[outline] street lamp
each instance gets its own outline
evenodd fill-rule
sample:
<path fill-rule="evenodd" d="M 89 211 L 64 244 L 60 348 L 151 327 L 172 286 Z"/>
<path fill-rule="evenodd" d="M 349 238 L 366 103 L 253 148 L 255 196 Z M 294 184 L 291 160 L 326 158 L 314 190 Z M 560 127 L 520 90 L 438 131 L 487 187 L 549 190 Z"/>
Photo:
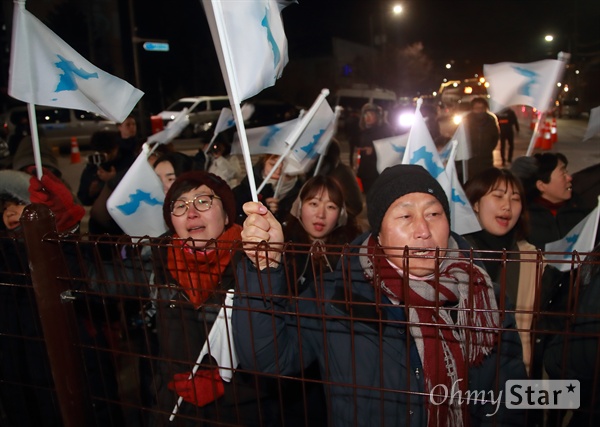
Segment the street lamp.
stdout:
<path fill-rule="evenodd" d="M 403 8 L 401 4 L 394 4 L 392 8 L 392 12 L 394 15 L 398 15 L 402 13 L 403 12 Z"/>
<path fill-rule="evenodd" d="M 549 34 L 545 36 L 544 39 L 547 42 L 552 42 L 554 38 L 552 35 Z"/>

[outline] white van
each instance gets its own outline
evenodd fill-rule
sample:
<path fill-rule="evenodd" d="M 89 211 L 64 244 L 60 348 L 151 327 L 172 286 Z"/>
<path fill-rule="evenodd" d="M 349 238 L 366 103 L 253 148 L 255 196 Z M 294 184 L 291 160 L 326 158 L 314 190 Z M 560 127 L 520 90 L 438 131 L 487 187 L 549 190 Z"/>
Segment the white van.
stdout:
<path fill-rule="evenodd" d="M 225 95 L 220 96 L 199 96 L 182 98 L 172 104 L 165 110 L 157 114 L 162 118 L 164 127 L 177 116 L 184 108 L 188 108 L 189 126 L 183 130 L 181 136 L 185 138 L 190 138 L 200 136 L 212 135 L 211 131 L 214 127 L 223 108 L 231 108 L 229 98 Z"/>

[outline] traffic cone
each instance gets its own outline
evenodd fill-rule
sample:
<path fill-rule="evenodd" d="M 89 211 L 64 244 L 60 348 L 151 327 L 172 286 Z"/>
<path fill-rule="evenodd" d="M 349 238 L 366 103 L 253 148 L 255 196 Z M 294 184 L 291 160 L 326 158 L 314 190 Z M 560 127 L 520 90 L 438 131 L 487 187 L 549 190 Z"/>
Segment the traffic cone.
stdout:
<path fill-rule="evenodd" d="M 538 112 L 534 111 L 533 110 L 530 124 L 530 128 L 533 132 L 538 121 Z"/>
<path fill-rule="evenodd" d="M 557 142 L 557 127 L 556 118 L 553 117 L 552 119 L 551 128 L 551 143 L 553 144 Z"/>
<path fill-rule="evenodd" d="M 551 136 L 551 132 L 550 125 L 549 121 L 545 121 L 544 126 L 542 132 L 543 137 L 541 145 L 543 145 L 540 147 L 544 150 L 550 150 L 552 147 Z"/>
<path fill-rule="evenodd" d="M 81 155 L 76 137 L 72 137 L 71 140 L 71 164 L 79 163 L 81 160 Z"/>

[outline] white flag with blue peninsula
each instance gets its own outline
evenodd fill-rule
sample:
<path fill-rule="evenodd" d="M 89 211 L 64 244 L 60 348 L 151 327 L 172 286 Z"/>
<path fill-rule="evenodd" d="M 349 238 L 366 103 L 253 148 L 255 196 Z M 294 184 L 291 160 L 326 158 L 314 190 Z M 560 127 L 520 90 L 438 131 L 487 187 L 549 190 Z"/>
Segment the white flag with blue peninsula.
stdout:
<path fill-rule="evenodd" d="M 116 122 L 123 122 L 144 93 L 127 82 L 99 69 L 84 58 L 34 16 L 26 10 L 24 1 L 15 1 L 8 91 L 9 95 L 27 103 L 55 107 L 72 108 L 97 113 Z"/>
<path fill-rule="evenodd" d="M 387 168 L 401 163 L 406 149 L 409 133 L 404 133 L 406 134 L 394 136 L 373 141 L 373 143 L 377 157 L 377 169 L 380 174 Z"/>
<path fill-rule="evenodd" d="M 506 62 L 484 65 L 484 75 L 489 85 L 487 89 L 490 96 L 490 111 L 497 112 L 512 105 L 527 105 L 544 112 L 549 108 L 557 88 L 557 84 L 561 79 L 565 69 L 566 63 L 560 60 L 553 60 L 549 59 L 530 63 L 518 63 Z"/>
<path fill-rule="evenodd" d="M 293 1 L 279 0 L 202 0 L 218 55 L 222 64 L 230 64 L 232 76 L 230 83 L 239 100 L 242 101 L 257 94 L 267 87 L 273 86 L 282 73 L 285 66 L 288 62 L 288 45 L 280 12 Z"/>
<path fill-rule="evenodd" d="M 557 241 L 552 242 L 545 244 L 545 258 L 550 261 L 565 261 L 567 262 L 552 264 L 561 271 L 567 271 L 571 269 L 572 251 L 583 252 L 590 252 L 594 247 L 599 222 L 600 212 L 600 196 L 599 198 L 599 205 L 587 216 L 568 232 L 566 236 Z M 548 252 L 562 252 L 565 254 L 551 254 Z"/>
<path fill-rule="evenodd" d="M 164 221 L 162 211 L 165 194 L 160 179 L 151 166 L 147 159 L 150 149 L 149 144 L 144 144 L 141 153 L 126 173 L 108 199 L 106 204 L 110 215 L 126 234 L 133 236 L 144 236 L 157 237 L 165 233 L 168 229 Z"/>
<path fill-rule="evenodd" d="M 451 194 L 451 183 L 445 172 L 445 167 L 442 161 L 423 117 L 419 109 L 422 102 L 422 98 L 417 101 L 417 107 L 413 124 L 410 131 L 406 148 L 402 162 L 402 164 L 417 164 L 423 166 L 441 185 L 447 195 Z"/>
<path fill-rule="evenodd" d="M 446 172 L 451 184 L 451 192 L 448 196 L 450 206 L 451 218 L 451 230 L 460 235 L 463 235 L 480 231 L 482 228 L 461 184 L 457 174 L 455 161 L 458 148 L 455 148 L 453 153 L 449 156 L 449 160 L 446 166 Z M 458 142 L 452 141 L 453 146 L 457 146 Z"/>
<path fill-rule="evenodd" d="M 272 125 L 248 129 L 246 131 L 247 140 L 249 149 L 251 155 L 270 154 L 283 155 L 287 148 L 286 139 L 292 132 L 300 119 L 294 119 L 292 120 Z M 232 144 L 231 151 L 231 155 L 241 155 L 242 151 L 238 134 L 236 133 Z"/>

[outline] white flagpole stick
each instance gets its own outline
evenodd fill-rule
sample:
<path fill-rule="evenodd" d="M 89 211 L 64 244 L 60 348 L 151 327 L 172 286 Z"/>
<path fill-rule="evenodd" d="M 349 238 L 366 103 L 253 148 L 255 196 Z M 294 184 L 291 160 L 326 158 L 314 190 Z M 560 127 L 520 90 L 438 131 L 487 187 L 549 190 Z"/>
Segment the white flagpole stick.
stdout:
<path fill-rule="evenodd" d="M 282 172 L 277 182 L 277 184 L 274 193 L 274 198 L 278 198 L 279 197 L 279 193 L 281 189 L 282 183 L 284 178 L 284 174 L 283 171 Z"/>
<path fill-rule="evenodd" d="M 41 158 L 39 143 L 39 138 L 37 126 L 37 121 L 35 109 L 35 105 L 31 103 L 27 103 L 28 111 L 32 143 L 33 152 L 37 178 L 41 180 L 43 174 Z"/>
<path fill-rule="evenodd" d="M 404 164 L 408 163 L 409 155 L 409 145 L 411 141 L 410 140 L 410 134 L 409 132 L 409 137 L 407 143 L 406 149 L 404 153 L 403 158 L 401 163 Z M 417 101 L 415 110 L 415 114 L 419 112 L 424 99 L 420 98 Z M 412 133 L 413 129 L 411 126 L 411 131 Z"/>
<path fill-rule="evenodd" d="M 267 176 L 263 181 L 257 190 L 258 194 L 263 189 L 267 182 L 284 160 L 289 153 L 293 149 L 295 144 L 310 122 L 315 115 L 322 103 L 330 93 L 328 89 L 324 88 L 319 95 L 307 113 L 302 118 L 291 133 L 288 136 L 285 141 L 288 145 L 285 151 L 280 157 Z"/>
<path fill-rule="evenodd" d="M 317 175 L 320 170 L 322 163 L 327 152 L 328 147 L 336 132 L 338 120 L 342 110 L 342 106 L 336 106 L 334 112 L 334 116 L 332 124 L 333 129 L 332 130 L 331 138 L 326 143 L 322 153 L 319 157 L 313 176 L 317 176 Z"/>
<path fill-rule="evenodd" d="M 456 140 L 454 140 L 450 142 L 452 142 L 452 146 L 451 150 L 446 167 L 446 170 L 448 170 L 448 165 L 450 165 L 450 163 L 455 161 L 456 153 L 457 153 L 458 141 Z"/>
<path fill-rule="evenodd" d="M 535 126 L 526 154 L 526 156 L 531 156 L 534 148 L 536 136 L 538 135 L 538 131 L 540 123 L 543 118 L 545 121 L 545 113 L 544 113 L 540 111 L 540 115 L 538 120 Z"/>
<path fill-rule="evenodd" d="M 203 4 L 205 7 L 207 15 L 210 13 L 215 17 L 214 24 L 210 18 L 208 21 L 217 53 L 220 60 L 222 73 L 228 94 L 232 104 L 233 112 L 239 137 L 243 157 L 250 189 L 252 197 L 252 201 L 258 202 L 256 186 L 253 173 L 252 164 L 243 117 L 241 111 L 237 79 L 233 62 L 229 48 L 230 44 L 227 35 L 224 22 L 224 18 L 220 7 L 214 7 L 213 0 L 204 0 Z"/>

